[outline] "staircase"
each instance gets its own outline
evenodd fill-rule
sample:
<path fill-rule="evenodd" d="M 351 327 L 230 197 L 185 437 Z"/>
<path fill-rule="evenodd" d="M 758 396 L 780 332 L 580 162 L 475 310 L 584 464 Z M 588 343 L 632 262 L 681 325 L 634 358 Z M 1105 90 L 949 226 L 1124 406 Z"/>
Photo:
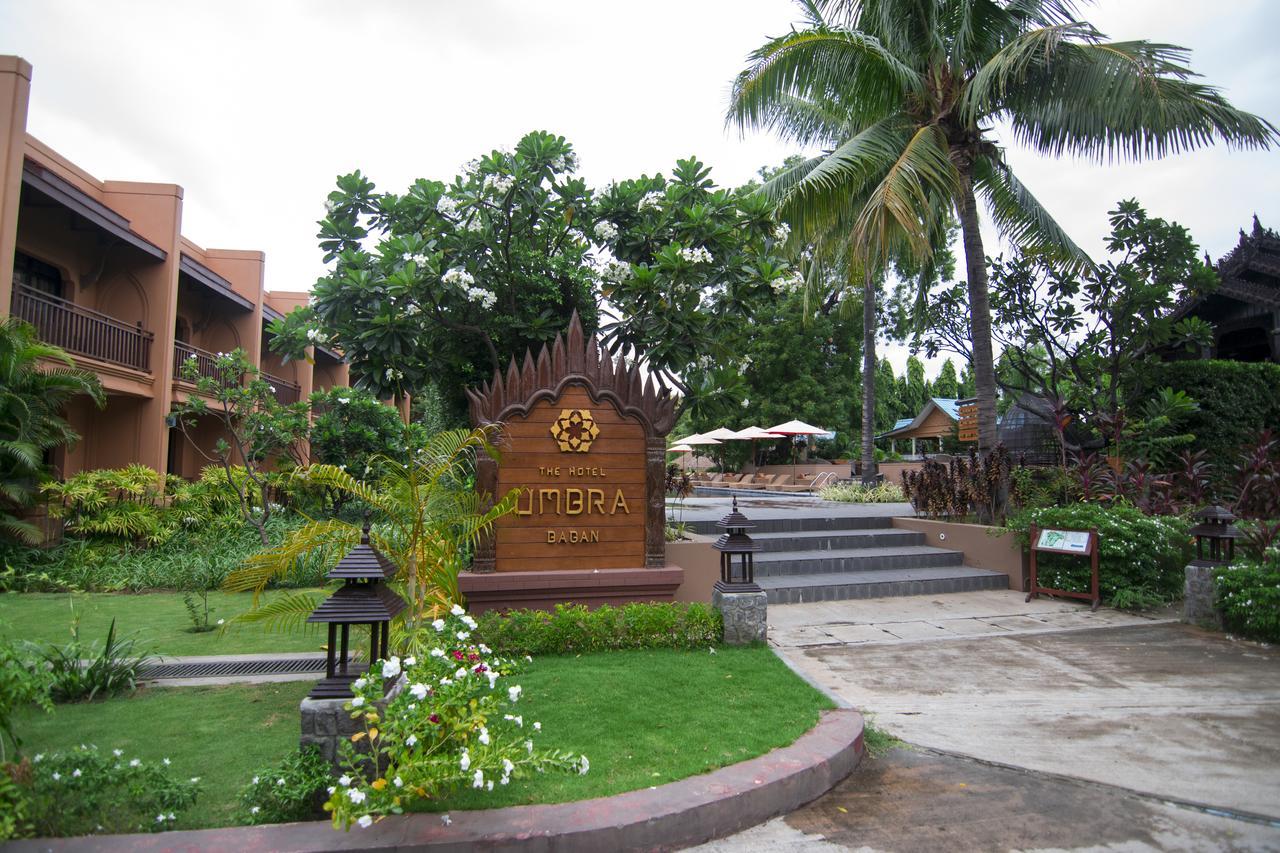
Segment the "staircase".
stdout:
<path fill-rule="evenodd" d="M 894 528 L 889 517 L 818 517 L 754 518 L 757 527 L 749 532 L 763 550 L 755 555 L 755 581 L 766 591 L 769 604 L 789 604 L 864 598 L 935 594 L 1007 588 L 1009 578 L 1005 574 L 964 566 L 963 552 L 927 546 L 923 533 Z M 694 521 L 693 528 L 700 534 L 715 535 L 721 532 L 714 521 Z"/>

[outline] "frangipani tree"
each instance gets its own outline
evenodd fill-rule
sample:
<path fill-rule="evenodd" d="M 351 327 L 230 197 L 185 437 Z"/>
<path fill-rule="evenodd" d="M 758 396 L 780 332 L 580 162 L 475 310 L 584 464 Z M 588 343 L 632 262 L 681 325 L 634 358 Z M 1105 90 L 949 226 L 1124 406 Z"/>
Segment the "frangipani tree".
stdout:
<path fill-rule="evenodd" d="M 382 193 L 359 171 L 341 177 L 328 199 L 318 238 L 331 272 L 316 283 L 310 308 L 293 313 L 274 329 L 276 350 L 297 358 L 309 343 L 330 343 L 340 348 L 352 366 L 357 383 L 381 397 L 399 397 L 435 382 L 439 387 L 460 389 L 505 366 L 506 359 L 553 337 L 576 309 L 589 329 L 595 327 L 594 271 L 585 260 L 591 245 L 581 229 L 589 220 L 590 196 L 583 181 L 574 176 L 578 158 L 563 137 L 539 131 L 524 136 L 513 150 L 495 150 L 467 164 L 451 184 L 419 178 L 404 194 Z"/>
<path fill-rule="evenodd" d="M 1051 251 L 1082 268 L 1091 263 L 1011 170 L 994 129 L 1007 126 L 1014 140 L 1044 155 L 1142 160 L 1193 149 L 1221 140 L 1243 147 L 1268 147 L 1278 139 L 1276 129 L 1267 121 L 1233 107 L 1218 90 L 1199 81 L 1188 66 L 1186 49 L 1143 41 L 1112 42 L 1080 17 L 1074 0 L 800 0 L 806 26 L 763 44 L 734 83 L 728 120 L 742 127 L 768 128 L 801 142 L 825 145 L 825 151 L 772 180 L 767 188 L 789 220 L 824 227 L 835 214 L 858 208 L 852 239 L 884 251 L 889 226 L 899 229 L 919 257 L 927 253 L 946 212 L 959 219 L 965 255 L 980 446 L 990 449 L 996 441 L 996 391 L 985 253 L 979 227 L 979 196 L 1001 234 L 1016 246 Z M 832 143 L 831 125 L 851 121 L 850 132 Z"/>

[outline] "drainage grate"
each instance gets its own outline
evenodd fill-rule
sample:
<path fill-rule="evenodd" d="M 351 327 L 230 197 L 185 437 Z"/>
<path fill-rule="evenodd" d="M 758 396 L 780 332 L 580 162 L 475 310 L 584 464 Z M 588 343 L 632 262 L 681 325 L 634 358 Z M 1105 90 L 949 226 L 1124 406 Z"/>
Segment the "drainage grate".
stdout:
<path fill-rule="evenodd" d="M 161 679 L 203 678 L 208 677 L 287 674 L 324 673 L 326 666 L 325 658 L 285 658 L 279 659 L 231 661 L 192 663 L 155 664 L 144 667 L 139 676 L 142 680 Z"/>

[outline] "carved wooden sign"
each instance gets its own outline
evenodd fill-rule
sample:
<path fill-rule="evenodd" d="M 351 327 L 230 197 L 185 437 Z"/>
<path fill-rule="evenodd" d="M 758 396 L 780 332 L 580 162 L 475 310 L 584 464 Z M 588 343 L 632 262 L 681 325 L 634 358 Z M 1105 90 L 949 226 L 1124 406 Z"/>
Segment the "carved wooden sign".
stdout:
<path fill-rule="evenodd" d="M 669 391 L 620 358 L 613 361 L 594 337 L 586 338 L 576 312 L 565 335 L 543 348 L 536 359 L 528 352 L 520 369 L 513 358 L 505 377 L 496 371 L 492 382 L 467 391 L 474 425 L 502 424 L 504 435 L 500 465 L 485 457 L 478 465 L 477 488 L 496 496 L 520 489 L 516 512 L 497 521 L 493 538 L 479 547 L 471 570 L 475 573 L 656 568 L 664 567 L 665 436 L 673 426 L 675 403 Z"/>

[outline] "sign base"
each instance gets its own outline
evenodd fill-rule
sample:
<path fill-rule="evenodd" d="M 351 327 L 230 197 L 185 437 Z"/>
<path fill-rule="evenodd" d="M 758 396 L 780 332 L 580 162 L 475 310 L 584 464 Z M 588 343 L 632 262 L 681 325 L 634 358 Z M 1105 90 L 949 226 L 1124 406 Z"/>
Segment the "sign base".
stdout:
<path fill-rule="evenodd" d="M 658 569 L 620 569 L 541 571 L 516 571 L 481 573 L 465 572 L 459 574 L 459 588 L 466 600 L 469 611 L 476 615 L 490 610 L 529 609 L 552 610 L 557 603 L 580 603 L 592 608 L 607 604 L 615 606 L 632 602 L 670 602 L 684 579 L 684 569 L 675 565 Z"/>

